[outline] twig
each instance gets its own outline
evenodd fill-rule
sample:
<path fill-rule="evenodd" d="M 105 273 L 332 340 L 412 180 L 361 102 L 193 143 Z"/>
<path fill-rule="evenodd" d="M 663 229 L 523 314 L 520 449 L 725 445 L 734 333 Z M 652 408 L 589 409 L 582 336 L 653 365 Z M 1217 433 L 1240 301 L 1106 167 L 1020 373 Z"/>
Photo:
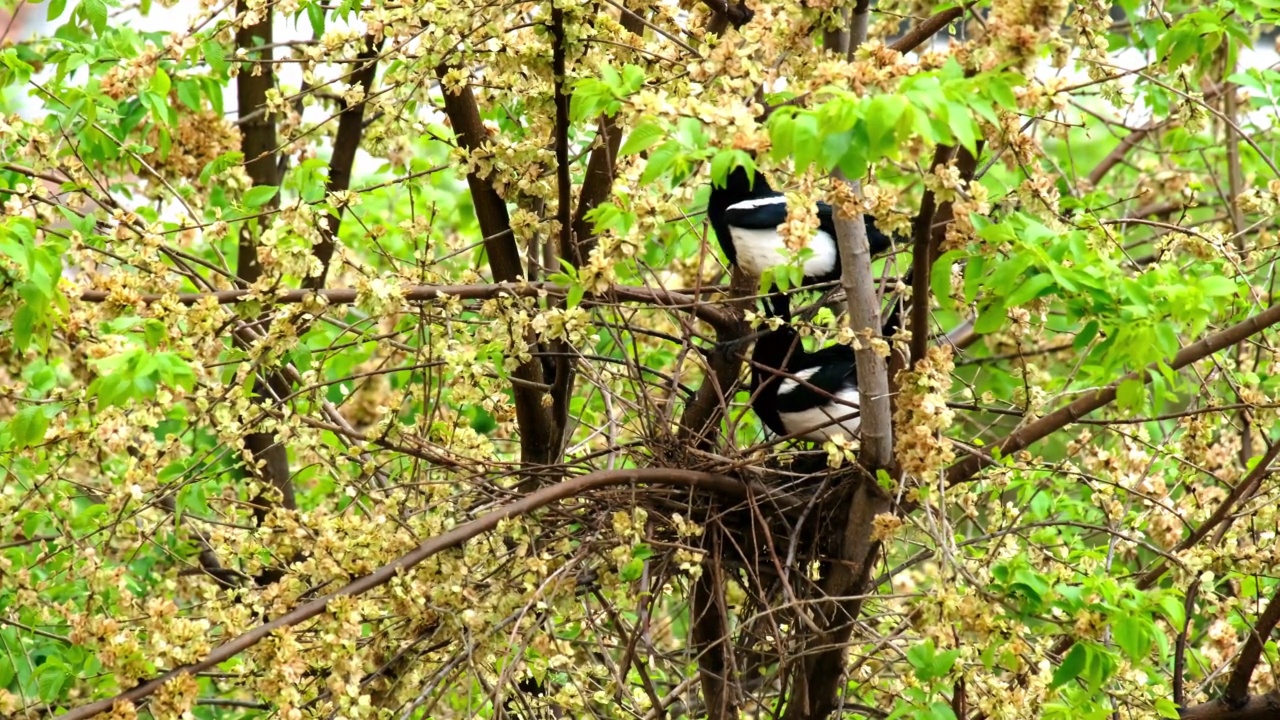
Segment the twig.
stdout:
<path fill-rule="evenodd" d="M 962 4 L 956 7 L 946 9 L 926 19 L 912 28 L 904 36 L 888 46 L 892 49 L 902 53 L 910 52 L 923 43 L 929 40 L 942 29 L 965 13 L 969 9 L 969 4 Z"/>

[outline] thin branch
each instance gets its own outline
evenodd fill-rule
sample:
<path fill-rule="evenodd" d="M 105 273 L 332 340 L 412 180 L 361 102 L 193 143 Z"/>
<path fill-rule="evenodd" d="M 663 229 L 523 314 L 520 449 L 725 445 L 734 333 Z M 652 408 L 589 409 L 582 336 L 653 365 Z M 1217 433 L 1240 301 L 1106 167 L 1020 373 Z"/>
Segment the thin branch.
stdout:
<path fill-rule="evenodd" d="M 946 9 L 926 19 L 912 28 L 901 38 L 889 45 L 889 48 L 905 54 L 915 49 L 920 45 L 930 40 L 940 31 L 949 24 L 963 15 L 969 9 L 969 4 L 961 4 L 956 7 Z"/>
<path fill-rule="evenodd" d="M 494 529 L 502 520 L 527 514 L 553 503 L 604 488 L 638 483 L 693 488 L 744 499 L 754 494 L 770 495 L 767 489 L 722 475 L 679 469 L 650 468 L 645 469 L 601 471 L 573 478 L 535 491 L 507 505 L 424 541 L 417 548 L 336 591 L 301 605 L 276 619 L 258 626 L 217 647 L 202 660 L 176 668 L 113 697 L 87 704 L 64 713 L 56 720 L 83 720 L 108 710 L 120 699 L 135 703 L 153 694 L 170 680 L 183 674 L 193 675 L 212 668 L 238 655 L 279 630 L 297 625 L 324 613 L 329 603 L 340 597 L 357 596 L 388 583 L 401 574 L 442 551 L 457 547 L 469 540 Z"/>
<path fill-rule="evenodd" d="M 1280 586 L 1278 586 L 1266 608 L 1260 616 L 1248 636 L 1236 660 L 1236 664 L 1229 679 L 1226 690 L 1222 699 L 1230 708 L 1240 708 L 1248 703 L 1248 688 L 1253 676 L 1254 671 L 1262 655 L 1264 647 L 1280 620 Z"/>
<path fill-rule="evenodd" d="M 1185 679 L 1185 662 L 1186 648 L 1192 620 L 1192 612 L 1200 584 L 1198 579 L 1193 581 L 1187 591 L 1184 601 L 1184 625 L 1176 639 L 1172 681 L 1173 701 L 1177 706 L 1182 707 L 1185 699 L 1184 687 Z"/>
<path fill-rule="evenodd" d="M 374 35 L 367 35 L 364 40 L 364 48 L 355 60 L 365 63 L 349 78 L 352 85 L 359 85 L 362 89 L 361 100 L 342 109 L 339 114 L 338 126 L 334 139 L 333 151 L 329 163 L 329 177 L 326 189 L 329 194 L 349 190 L 354 162 L 364 129 L 364 113 L 377 68 L 377 60 L 380 54 L 381 42 L 375 42 Z M 329 215 L 325 231 L 313 251 L 321 263 L 321 272 L 304 280 L 303 287 L 314 290 L 324 286 L 336 244 L 345 205 L 337 207 L 337 212 Z"/>
<path fill-rule="evenodd" d="M 918 362 L 925 356 L 929 343 L 928 329 L 931 306 L 930 297 L 931 293 L 930 276 L 934 254 L 933 225 L 937 207 L 935 193 L 931 190 L 926 190 L 922 199 L 921 207 L 913 222 L 912 291 L 910 324 L 912 335 L 910 357 L 913 363 Z M 938 146 L 929 171 L 937 171 L 941 165 L 945 167 L 954 153 L 954 146 Z"/>
<path fill-rule="evenodd" d="M 1145 385 L 1151 381 L 1152 373 L 1160 371 L 1154 363 L 1140 372 L 1130 373 L 1113 383 L 1081 398 L 1058 410 L 1020 427 L 998 444 L 1000 456 L 1006 456 L 1023 449 L 1085 416 L 1113 402 L 1122 383 L 1131 380 L 1137 380 Z M 1274 304 L 1264 311 L 1183 349 L 1169 362 L 1168 367 L 1175 371 L 1237 343 L 1280 322 L 1280 304 Z M 971 455 L 949 467 L 945 475 L 947 485 L 968 481 L 980 470 L 991 462 L 988 456 Z"/>
<path fill-rule="evenodd" d="M 556 160 L 558 245 L 560 257 L 566 259 L 576 268 L 582 265 L 581 251 L 573 232 L 572 219 L 572 185 L 569 153 L 570 99 L 565 87 L 567 81 L 566 58 L 566 32 L 563 6 L 553 3 L 551 12 L 552 60 L 555 114 L 554 133 L 554 149 Z M 569 403 L 574 383 L 574 361 L 566 340 L 552 342 L 552 348 L 557 354 L 554 360 L 554 377 L 551 381 L 551 419 L 553 424 L 552 435 L 556 455 L 562 452 L 569 415 Z"/>
<path fill-rule="evenodd" d="M 278 144 L 276 123 L 273 115 L 267 111 L 269 93 L 274 88 L 275 76 L 271 69 L 254 63 L 255 54 L 245 54 L 246 63 L 236 77 L 238 106 L 241 119 L 241 150 L 245 159 L 245 169 L 255 187 L 281 185 L 277 157 Z M 291 511 L 296 505 L 287 451 L 273 432 L 250 432 L 245 435 L 244 444 L 251 457 L 249 473 L 279 493 L 278 504 Z M 237 248 L 237 278 L 243 286 L 250 287 L 261 278 L 263 269 L 257 254 L 257 221 L 242 225 Z M 258 23 L 238 28 L 235 39 L 237 49 L 273 44 L 273 13 L 250 9 L 248 0 L 238 0 L 236 10 L 240 18 L 257 11 L 261 18 Z M 254 393 L 258 398 L 282 397 L 288 394 L 287 383 L 276 373 L 255 378 Z M 255 518 L 261 523 L 277 499 L 267 497 L 265 490 L 252 500 Z M 278 191 L 265 205 L 264 212 L 271 213 L 279 207 Z M 237 333 L 235 337 L 238 344 L 247 348 L 247 342 Z"/>
<path fill-rule="evenodd" d="M 661 290 L 642 286 L 613 286 L 605 291 L 584 296 L 584 303 L 604 306 L 620 302 L 637 302 L 688 313 L 716 328 L 729 328 L 737 321 L 733 313 L 682 292 Z M 351 288 L 332 288 L 313 291 L 304 289 L 288 290 L 265 298 L 248 290 L 227 290 L 204 293 L 152 294 L 140 295 L 136 300 L 140 305 L 161 302 L 174 297 L 181 305 L 196 305 L 212 297 L 219 305 L 266 299 L 275 304 L 297 304 L 314 297 L 322 297 L 332 306 L 357 303 L 359 291 Z M 462 299 L 487 299 L 504 295 L 516 297 L 535 297 L 544 292 L 556 296 L 565 296 L 570 288 L 549 282 L 526 283 L 503 283 L 460 285 L 420 285 L 403 288 L 403 301 L 419 302 L 451 297 Z M 101 303 L 112 301 L 111 292 L 99 290 L 84 290 L 79 297 L 82 302 Z"/>

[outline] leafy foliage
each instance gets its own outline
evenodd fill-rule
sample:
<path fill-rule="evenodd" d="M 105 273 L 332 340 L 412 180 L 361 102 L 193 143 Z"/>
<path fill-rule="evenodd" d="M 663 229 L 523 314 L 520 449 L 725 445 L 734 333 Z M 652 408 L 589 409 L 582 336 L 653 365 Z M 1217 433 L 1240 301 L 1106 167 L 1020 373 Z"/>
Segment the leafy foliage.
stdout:
<path fill-rule="evenodd" d="M 1275 462 L 1280 366 L 1274 331 L 1280 72 L 1258 61 L 1259 31 L 1274 32 L 1280 2 L 1156 3 L 995 0 L 973 4 L 877 2 L 867 38 L 851 53 L 831 53 L 840 6 L 762 1 L 720 10 L 694 3 L 240 3 L 200 6 L 189 19 L 149 3 L 49 0 L 43 9 L 23 3 L 0 59 L 0 470 L 0 716 L 33 718 L 100 709 L 113 718 L 508 717 L 548 709 L 567 717 L 797 717 L 1002 718 L 1216 717 L 1219 696 L 1240 704 L 1276 691 L 1277 649 L 1266 621 L 1279 593 Z M 816 198 L 872 217 L 901 242 L 863 281 L 928 311 L 890 343 L 848 323 L 845 303 L 800 290 L 804 341 L 908 354 L 892 381 L 894 464 L 860 469 L 856 438 L 809 449 L 765 436 L 744 386 L 746 337 L 761 325 L 751 294 L 801 284 Z M 789 263 L 769 276 L 733 282 L 702 221 L 709 186 L 740 166 L 761 169 L 791 200 Z M 852 567 L 868 567 L 836 668 L 814 661 L 848 625 L 823 595 L 825 583 Z M 949 45 L 892 47 L 905 18 L 948 31 Z M 847 507 L 867 477 L 888 509 L 857 527 Z M 849 529 L 862 531 L 870 556 L 847 558 Z M 17 35 L 34 10 L 49 25 Z M 832 698 L 798 692 L 831 681 Z"/>

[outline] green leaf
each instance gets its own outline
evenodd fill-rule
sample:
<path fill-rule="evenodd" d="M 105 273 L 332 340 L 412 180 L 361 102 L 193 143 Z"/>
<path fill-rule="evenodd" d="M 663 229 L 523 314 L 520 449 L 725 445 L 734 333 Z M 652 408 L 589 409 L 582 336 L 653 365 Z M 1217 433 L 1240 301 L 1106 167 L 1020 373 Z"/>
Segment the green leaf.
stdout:
<path fill-rule="evenodd" d="M 171 80 L 168 74 L 161 68 L 157 66 L 149 84 L 150 90 L 154 93 L 161 96 L 167 96 L 172 86 Z"/>
<path fill-rule="evenodd" d="M 976 154 L 977 126 L 967 108 L 959 103 L 951 103 L 947 106 L 950 117 L 950 127 L 960 144 L 972 154 Z"/>
<path fill-rule="evenodd" d="M 900 121 L 904 112 L 908 109 L 909 103 L 905 96 L 881 94 L 873 97 L 869 103 L 865 114 L 869 143 L 868 147 L 873 158 L 895 155 L 898 148 L 897 139 Z"/>
<path fill-rule="evenodd" d="M 938 700 L 931 704 L 929 708 L 929 716 L 930 720 L 957 720 L 954 710 L 946 702 Z"/>
<path fill-rule="evenodd" d="M 1186 620 L 1185 607 L 1183 601 L 1171 594 L 1163 594 L 1159 600 L 1159 605 L 1165 616 L 1174 627 L 1175 630 L 1180 631 L 1186 626 Z"/>
<path fill-rule="evenodd" d="M 207 164 L 200 174 L 200 183 L 207 184 L 214 175 L 218 175 L 233 167 L 241 164 L 244 160 L 244 154 L 240 151 L 231 151 L 222 154 Z"/>
<path fill-rule="evenodd" d="M 973 303 L 976 298 L 985 276 L 986 259 L 979 255 L 970 259 L 966 264 L 964 274 L 964 302 Z"/>
<path fill-rule="evenodd" d="M 1003 301 L 997 301 L 981 310 L 974 325 L 974 331 L 978 334 L 989 334 L 998 331 L 1004 324 L 1007 318 L 1006 313 L 1006 306 Z"/>
<path fill-rule="evenodd" d="M 794 146 L 795 126 L 795 113 L 790 111 L 776 113 L 769 119 L 768 124 L 771 143 L 771 155 L 776 160 L 789 156 Z"/>
<path fill-rule="evenodd" d="M 36 313 L 31 304 L 24 303 L 19 306 L 15 313 L 12 321 L 13 341 L 15 348 L 21 352 L 25 352 L 30 346 L 36 325 Z"/>
<path fill-rule="evenodd" d="M 628 95 L 637 91 L 643 87 L 646 77 L 643 68 L 637 65 L 631 64 L 626 64 L 623 69 L 622 78 L 623 82 L 622 85 L 624 92 Z"/>
<path fill-rule="evenodd" d="M 14 417 L 10 424 L 10 429 L 15 450 L 33 446 L 43 442 L 50 418 L 61 409 L 61 405 L 34 405 L 21 409 Z"/>
<path fill-rule="evenodd" d="M 324 33 L 326 21 L 325 11 L 321 2 L 316 1 L 307 4 L 305 11 L 312 30 L 315 37 L 321 37 Z"/>
<path fill-rule="evenodd" d="M 1199 284 L 1203 293 L 1207 296 L 1211 297 L 1228 296 L 1235 295 L 1238 291 L 1238 285 L 1232 280 L 1222 276 L 1209 276 L 1201 279 Z"/>
<path fill-rule="evenodd" d="M 1041 273 L 1032 276 L 1026 280 L 1012 293 L 1005 300 L 1007 306 L 1018 306 L 1030 301 L 1044 294 L 1047 290 L 1055 285 L 1053 275 L 1046 273 Z"/>
<path fill-rule="evenodd" d="M 271 201 L 276 195 L 278 191 L 278 187 L 269 185 L 260 185 L 252 188 L 245 193 L 243 202 L 247 208 L 257 208 L 265 205 Z"/>
<path fill-rule="evenodd" d="M 1072 346 L 1076 350 L 1083 350 L 1099 334 L 1100 326 L 1096 320 L 1090 320 L 1081 330 L 1073 341 Z"/>
<path fill-rule="evenodd" d="M 622 156 L 631 155 L 644 151 L 661 140 L 665 133 L 664 127 L 655 121 L 646 121 L 637 126 L 629 135 L 619 151 Z"/>
<path fill-rule="evenodd" d="M 1137 409 L 1141 406 L 1145 396 L 1145 384 L 1133 377 L 1122 382 L 1117 389 L 1117 403 L 1122 409 L 1132 411 Z"/>
<path fill-rule="evenodd" d="M 722 150 L 716 153 L 711 162 L 711 177 L 713 182 L 722 184 L 735 167 L 742 167 L 751 172 L 756 168 L 754 161 L 746 151 L 736 150 Z"/>
<path fill-rule="evenodd" d="M 792 152 L 797 171 L 804 171 L 818 159 L 819 151 L 822 145 L 819 139 L 819 128 L 816 114 L 806 112 L 796 115 Z"/>
<path fill-rule="evenodd" d="M 101 34 L 106 28 L 107 16 L 107 9 L 104 0 L 83 0 L 79 6 L 79 10 L 82 15 L 90 24 L 97 34 Z"/>
<path fill-rule="evenodd" d="M 936 652 L 936 648 L 932 639 L 928 639 L 908 649 L 906 656 L 909 662 L 915 670 L 918 678 L 923 681 L 930 679 Z"/>
<path fill-rule="evenodd" d="M 568 290 L 566 298 L 566 307 L 571 308 L 578 306 L 583 298 L 585 293 L 585 288 L 581 285 L 572 285 Z"/>
<path fill-rule="evenodd" d="M 620 577 L 624 580 L 630 582 L 634 582 L 642 577 L 645 560 L 638 558 L 633 558 L 624 564 L 620 572 Z"/>
<path fill-rule="evenodd" d="M 1155 700 L 1154 707 L 1160 717 L 1176 720 L 1182 716 L 1178 704 L 1167 698 L 1159 698 Z"/>
<path fill-rule="evenodd" d="M 51 0 L 47 9 L 47 21 L 51 22 L 60 17 L 66 9 L 66 0 Z"/>
<path fill-rule="evenodd" d="M 37 668 L 36 675 L 38 694 L 41 700 L 47 703 L 53 703 L 59 696 L 61 689 L 69 678 L 68 670 L 60 659 L 49 657 L 44 664 Z"/>
<path fill-rule="evenodd" d="M 662 176 L 672 167 L 683 150 L 680 144 L 674 140 L 670 140 L 651 153 L 648 159 L 640 181 L 642 185 L 647 185 Z"/>
<path fill-rule="evenodd" d="M 224 47 L 219 43 L 213 40 L 207 40 L 200 45 L 205 60 L 214 71 L 221 76 L 230 67 L 226 60 L 226 52 Z"/>
<path fill-rule="evenodd" d="M 950 299 L 952 291 L 951 272 L 953 264 L 959 259 L 965 256 L 965 252 L 958 250 L 951 250 L 943 254 L 934 261 L 930 276 L 930 286 L 934 295 L 941 303 Z"/>
<path fill-rule="evenodd" d="M 1075 643 L 1054 673 L 1050 687 L 1057 688 L 1077 678 L 1086 668 L 1088 651 L 1084 643 Z"/>
<path fill-rule="evenodd" d="M 1116 643 L 1131 661 L 1136 663 L 1145 658 L 1151 650 L 1154 640 L 1148 619 L 1132 615 L 1126 615 L 1112 621 L 1113 636 Z"/>

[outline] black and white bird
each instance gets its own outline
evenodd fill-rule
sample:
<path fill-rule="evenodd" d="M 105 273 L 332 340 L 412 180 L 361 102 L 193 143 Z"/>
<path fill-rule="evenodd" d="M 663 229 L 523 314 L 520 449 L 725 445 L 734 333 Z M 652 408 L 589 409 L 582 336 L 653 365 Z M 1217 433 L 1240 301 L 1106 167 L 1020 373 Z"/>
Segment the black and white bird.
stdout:
<path fill-rule="evenodd" d="M 851 439 L 856 437 L 860 425 L 855 353 L 849 345 L 835 344 L 814 352 L 806 351 L 795 329 L 788 324 L 757 338 L 752 357 L 751 407 L 767 428 L 779 436 L 796 435 L 797 439 L 824 442 L 841 433 Z"/>
<path fill-rule="evenodd" d="M 788 210 L 785 195 L 772 189 L 761 173 L 739 166 L 730 172 L 723 187 L 713 184 L 707 211 L 714 232 L 729 262 L 753 277 L 760 277 L 764 272 L 784 263 L 785 240 L 779 232 L 779 227 L 786 221 Z M 826 203 L 817 202 L 819 229 L 806 245 L 813 252 L 804 262 L 804 286 L 838 280 L 841 275 L 841 263 L 837 246 L 833 207 Z M 878 229 L 872 217 L 864 215 L 872 257 L 892 248 L 892 239 Z"/>
<path fill-rule="evenodd" d="M 858 383 L 854 350 L 848 345 L 834 344 L 814 352 L 806 351 L 796 330 L 790 324 L 784 324 L 777 329 L 766 332 L 757 338 L 751 361 L 752 368 L 751 401 L 753 410 L 769 430 L 778 435 L 815 442 L 825 442 L 840 433 L 853 440 L 860 428 Z M 896 300 L 887 315 L 882 333 L 886 338 L 895 334 L 900 323 L 901 304 Z"/>

